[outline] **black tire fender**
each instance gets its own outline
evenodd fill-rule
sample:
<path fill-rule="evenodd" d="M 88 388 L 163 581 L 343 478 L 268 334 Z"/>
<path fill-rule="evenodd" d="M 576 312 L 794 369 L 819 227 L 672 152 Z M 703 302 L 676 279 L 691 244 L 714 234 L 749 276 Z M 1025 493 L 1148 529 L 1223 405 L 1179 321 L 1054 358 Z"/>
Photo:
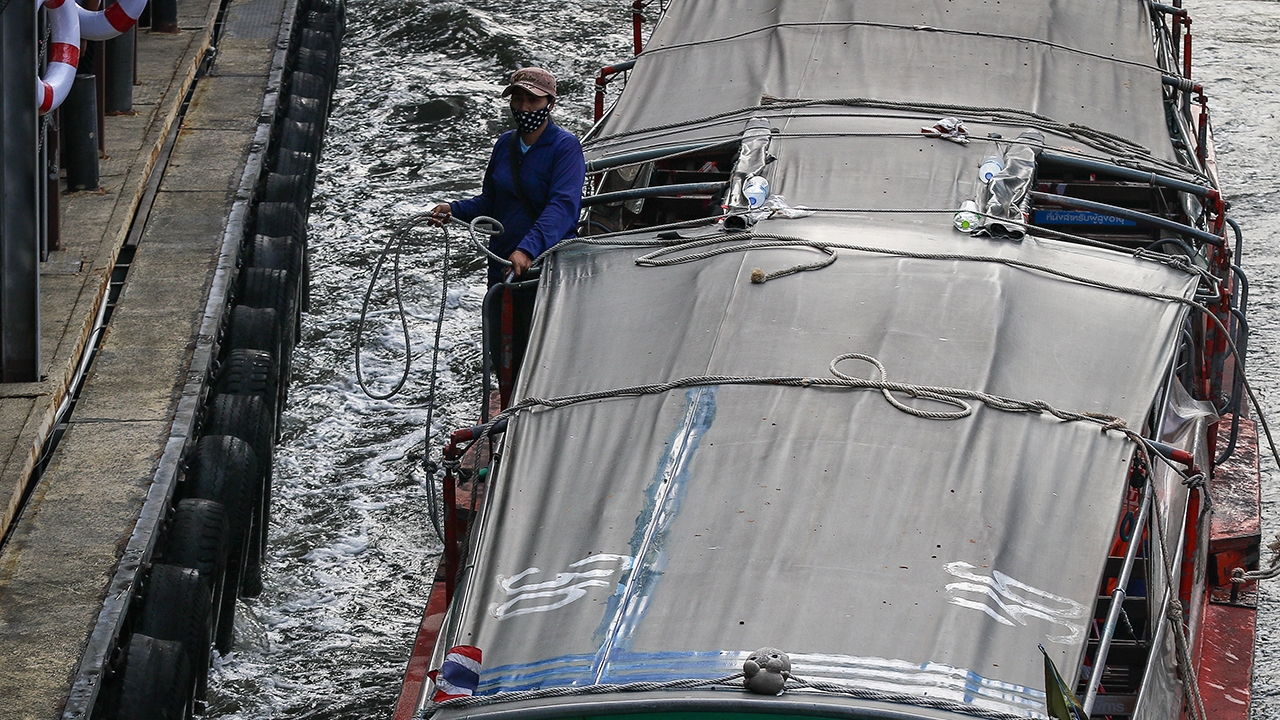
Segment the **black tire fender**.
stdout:
<path fill-rule="evenodd" d="M 276 310 L 276 319 L 279 324 L 278 330 L 282 344 L 282 355 L 279 369 L 282 380 L 287 383 L 289 357 L 296 340 L 296 332 L 298 317 L 298 292 L 297 281 L 289 276 L 289 271 L 257 267 L 241 268 L 239 275 L 240 286 L 237 301 L 237 305 L 255 308 L 270 308 Z"/>
<path fill-rule="evenodd" d="M 318 163 L 321 156 L 321 136 L 322 128 L 316 124 L 296 121 L 287 118 L 279 122 L 279 134 L 278 147 L 312 154 Z"/>
<path fill-rule="evenodd" d="M 306 219 L 302 210 L 295 203 L 269 202 L 259 203 L 257 210 L 257 219 L 255 225 L 255 234 L 271 236 L 284 236 L 291 237 L 306 245 Z M 287 151 L 281 150 L 282 154 Z M 310 153 L 300 153 L 306 155 Z"/>
<path fill-rule="evenodd" d="M 288 149 L 279 149 L 275 154 L 275 159 L 272 165 L 272 171 L 284 175 L 300 175 L 304 177 L 308 195 L 313 191 L 316 172 L 316 160 L 312 154 Z M 258 234 L 276 235 L 281 233 L 259 232 Z"/>
<path fill-rule="evenodd" d="M 274 308 L 256 308 L 240 305 L 233 308 L 231 314 L 232 318 L 227 334 L 225 345 L 228 352 L 235 349 L 251 349 L 269 352 L 276 358 L 281 357 L 282 341 L 279 324 Z"/>
<path fill-rule="evenodd" d="M 227 585 L 226 576 L 230 538 L 230 518 L 222 503 L 210 499 L 186 498 L 177 504 L 160 557 L 162 563 L 196 570 L 210 593 L 210 622 L 215 639 L 219 633 L 224 594 L 234 597 L 238 590 L 235 584 Z"/>
<path fill-rule="evenodd" d="M 249 555 L 250 537 L 257 538 L 254 517 L 260 502 L 262 481 L 256 455 L 248 443 L 237 437 L 226 435 L 208 435 L 199 440 L 187 469 L 186 486 L 187 496 L 220 502 L 227 510 L 229 528 L 227 562 L 215 633 L 215 647 L 224 655 L 232 649 L 234 637 L 234 620 L 237 596 L 240 592 L 249 562 L 258 563 L 259 557 Z M 258 544 L 255 540 L 251 545 L 256 549 Z"/>
<path fill-rule="evenodd" d="M 262 397 L 275 412 L 278 424 L 280 406 L 283 400 L 276 360 L 271 353 L 260 350 L 238 348 L 230 351 L 220 367 L 214 389 L 216 394 L 243 395 L 254 395 Z"/>
<path fill-rule="evenodd" d="M 139 633 L 158 639 L 179 642 L 188 661 L 195 684 L 195 698 L 204 699 L 212 640 L 212 603 L 209 591 L 197 570 L 166 564 L 156 564 L 152 568 L 146 587 L 144 605 L 136 628 Z"/>
<path fill-rule="evenodd" d="M 241 588 L 242 596 L 253 597 L 261 590 L 248 583 L 256 576 L 260 579 L 260 569 L 254 569 L 264 559 L 270 515 L 270 502 L 272 478 L 272 445 L 274 438 L 274 415 L 260 396 L 231 395 L 217 394 L 209 401 L 204 431 L 208 435 L 233 435 L 248 443 L 258 457 L 262 471 L 261 490 L 255 513 L 256 527 L 250 538 L 250 560 L 245 572 L 245 580 Z"/>
<path fill-rule="evenodd" d="M 303 97 L 299 95 L 290 95 L 284 116 L 297 121 L 320 124 L 324 122 L 326 117 L 324 111 L 323 103 L 319 99 Z"/>
<path fill-rule="evenodd" d="M 330 89 L 329 85 L 322 76 L 305 72 L 293 72 L 290 78 L 290 93 L 297 96 L 318 99 L 326 109 L 327 113 L 330 95 Z"/>
<path fill-rule="evenodd" d="M 303 209 L 309 205 L 311 189 L 307 185 L 305 175 L 284 175 L 277 173 L 269 173 L 263 189 L 263 202 L 287 202 Z"/>
<path fill-rule="evenodd" d="M 183 720 L 191 700 L 193 681 L 188 657 L 179 642 L 158 639 L 135 631 L 128 642 L 117 716 L 117 720 Z"/>

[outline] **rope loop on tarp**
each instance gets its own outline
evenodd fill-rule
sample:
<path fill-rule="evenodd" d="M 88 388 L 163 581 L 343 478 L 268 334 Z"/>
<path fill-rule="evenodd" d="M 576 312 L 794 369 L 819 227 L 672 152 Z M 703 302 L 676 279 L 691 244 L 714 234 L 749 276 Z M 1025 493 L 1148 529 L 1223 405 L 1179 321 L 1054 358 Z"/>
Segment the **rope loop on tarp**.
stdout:
<path fill-rule="evenodd" d="M 974 409 L 967 401 L 975 401 L 999 411 L 1050 415 L 1065 422 L 1085 422 L 1099 425 L 1102 432 L 1118 430 L 1136 442 L 1142 442 L 1142 437 L 1130 429 L 1122 418 L 1100 413 L 1070 411 L 1057 408 L 1042 400 L 1021 400 L 969 389 L 888 381 L 886 367 L 875 357 L 861 353 L 845 353 L 834 358 L 828 366 L 834 377 L 703 375 L 687 377 L 665 382 L 637 385 L 548 398 L 528 397 L 513 404 L 490 420 L 479 435 L 487 434 L 489 428 L 524 411 L 538 409 L 557 409 L 583 403 L 614 398 L 656 395 L 683 388 L 713 386 L 762 386 L 878 390 L 895 409 L 919 418 L 935 420 L 958 420 L 972 415 Z M 878 379 L 863 378 L 838 371 L 837 364 L 849 359 L 857 359 L 874 366 L 880 374 Z M 893 397 L 893 392 L 949 405 L 960 409 L 953 411 L 935 411 L 910 406 Z"/>
<path fill-rule="evenodd" d="M 825 252 L 843 249 L 858 252 L 924 260 L 982 262 L 998 264 L 1039 272 L 1093 287 L 1133 295 L 1174 302 L 1186 302 L 1185 297 L 1115 284 L 1060 270 L 1047 265 L 1002 256 L 961 253 L 929 253 L 835 241 L 817 240 L 794 236 L 769 233 L 740 232 L 713 235 L 684 240 L 673 244 L 665 244 L 635 260 L 636 265 L 644 267 L 667 267 L 699 261 L 726 254 L 768 249 L 807 248 Z M 1194 265 L 1179 265 L 1174 268 L 1204 277 Z M 788 274 L 800 271 L 797 266 L 774 272 Z M 1155 260 L 1156 254 L 1148 252 L 1136 259 Z M 827 263 L 802 266 L 810 269 L 817 269 L 832 264 Z M 766 274 L 764 279 L 752 282 L 767 282 L 770 275 Z"/>
<path fill-rule="evenodd" d="M 972 407 L 962 399 L 952 395 L 925 389 L 913 389 L 906 392 L 913 397 L 927 399 L 961 408 L 957 411 L 951 412 L 928 411 L 909 406 L 897 400 L 888 389 L 881 388 L 882 395 L 893 407 L 908 414 L 921 418 L 947 420 L 959 419 L 972 415 Z M 845 353 L 834 358 L 829 365 L 830 372 L 835 376 L 844 380 L 855 381 L 862 379 L 843 373 L 836 366 L 844 360 L 855 359 L 871 364 L 876 368 L 882 381 L 888 383 L 888 373 L 883 364 L 874 357 L 859 353 Z"/>

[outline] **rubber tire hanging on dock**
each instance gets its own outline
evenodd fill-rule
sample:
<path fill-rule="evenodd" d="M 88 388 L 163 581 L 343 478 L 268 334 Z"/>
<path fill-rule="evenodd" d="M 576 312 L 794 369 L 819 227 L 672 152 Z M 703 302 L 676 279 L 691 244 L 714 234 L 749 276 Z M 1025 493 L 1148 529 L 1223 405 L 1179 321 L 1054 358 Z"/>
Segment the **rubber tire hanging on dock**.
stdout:
<path fill-rule="evenodd" d="M 292 150 L 282 150 L 278 151 L 273 167 L 273 171 L 282 175 L 296 175 L 302 177 L 307 189 L 308 197 L 314 188 L 315 176 L 315 158 L 311 154 Z M 265 234 L 272 235 L 277 233 L 264 232 L 257 230 L 257 234 Z"/>
<path fill-rule="evenodd" d="M 210 651 L 212 646 L 212 598 L 198 571 L 174 565 L 158 564 L 153 566 L 146 590 L 144 606 L 135 632 L 162 640 L 171 640 L 181 643 L 195 682 L 195 697 L 202 699 L 207 681 Z"/>
<path fill-rule="evenodd" d="M 116 720 L 183 720 L 191 700 L 192 674 L 188 657 L 180 642 L 163 640 L 136 631 L 129 640 Z"/>
<path fill-rule="evenodd" d="M 274 237 L 258 235 L 253 242 L 252 251 L 248 265 L 255 267 L 284 270 L 288 272 L 291 277 L 300 278 L 303 270 L 303 245 L 290 237 Z M 297 176 L 272 176 L 290 179 Z"/>
<path fill-rule="evenodd" d="M 280 369 L 282 384 L 288 384 L 288 367 L 296 337 L 298 309 L 298 292 L 296 278 L 290 278 L 288 271 L 258 267 L 248 267 L 241 270 L 241 290 L 237 300 L 241 306 L 256 308 L 270 308 L 275 310 L 282 346 Z"/>
<path fill-rule="evenodd" d="M 230 523 L 225 507 L 219 502 L 207 499 L 188 498 L 178 502 L 168 531 L 164 548 L 160 558 L 162 563 L 196 570 L 211 595 L 211 626 L 216 636 L 228 554 Z"/>
<path fill-rule="evenodd" d="M 259 204 L 255 234 L 276 237 L 291 237 L 305 245 L 307 236 L 306 229 L 306 217 L 301 209 L 293 203 L 266 202 Z M 281 150 L 282 158 L 287 153 L 299 151 Z"/>
<path fill-rule="evenodd" d="M 237 306 L 231 311 L 232 319 L 227 335 L 227 345 L 229 349 L 251 349 L 269 352 L 277 359 L 281 357 L 282 341 L 279 322 L 275 310 L 268 308 L 256 308 L 245 306 Z"/>
<path fill-rule="evenodd" d="M 258 531 L 254 519 L 261 494 L 262 479 L 256 454 L 246 441 L 230 435 L 207 435 L 199 441 L 187 471 L 187 491 L 190 497 L 212 500 L 221 503 L 226 508 L 228 519 L 227 559 L 223 592 L 216 625 L 215 646 L 223 655 L 231 650 L 234 638 L 234 620 L 236 603 L 250 559 L 250 534 Z"/>
<path fill-rule="evenodd" d="M 268 352 L 260 350 L 238 348 L 231 351 L 221 367 L 215 387 L 215 392 L 219 394 L 238 395 L 250 395 L 262 397 L 272 409 L 276 417 L 278 435 L 279 417 L 283 407 L 283 386 L 274 356 Z"/>
<path fill-rule="evenodd" d="M 291 204 L 301 208 L 308 204 L 310 189 L 306 186 L 303 175 L 284 175 L 272 172 L 268 175 L 263 192 L 263 202 L 278 202 Z M 299 120 L 310 124 L 311 120 Z"/>
<path fill-rule="evenodd" d="M 273 446 L 275 429 L 275 415 L 266 402 L 260 396 L 218 394 L 209 403 L 204 431 L 210 435 L 231 435 L 246 441 L 257 456 L 266 459 L 261 465 L 261 482 L 254 515 L 257 521 L 249 539 L 249 555 L 241 587 L 241 596 L 256 597 L 261 591 L 261 563 L 265 556 L 265 548 L 269 528 Z"/>

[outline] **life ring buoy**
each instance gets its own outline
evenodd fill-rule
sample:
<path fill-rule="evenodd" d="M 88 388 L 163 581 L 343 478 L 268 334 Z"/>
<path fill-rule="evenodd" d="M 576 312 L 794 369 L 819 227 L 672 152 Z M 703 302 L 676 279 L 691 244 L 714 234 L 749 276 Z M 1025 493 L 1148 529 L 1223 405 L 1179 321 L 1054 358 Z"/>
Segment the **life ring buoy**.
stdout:
<path fill-rule="evenodd" d="M 147 4 L 147 0 L 119 0 L 104 10 L 94 11 L 75 5 L 79 18 L 80 32 L 84 39 L 96 41 L 113 39 L 132 28 Z"/>
<path fill-rule="evenodd" d="M 44 77 L 38 78 L 36 89 L 40 115 L 45 114 L 58 107 L 66 98 L 76 77 L 80 48 L 80 26 L 76 11 L 78 5 L 72 0 L 36 0 L 37 12 L 42 5 L 48 8 L 51 28 L 51 40 L 48 57 L 48 65 Z"/>

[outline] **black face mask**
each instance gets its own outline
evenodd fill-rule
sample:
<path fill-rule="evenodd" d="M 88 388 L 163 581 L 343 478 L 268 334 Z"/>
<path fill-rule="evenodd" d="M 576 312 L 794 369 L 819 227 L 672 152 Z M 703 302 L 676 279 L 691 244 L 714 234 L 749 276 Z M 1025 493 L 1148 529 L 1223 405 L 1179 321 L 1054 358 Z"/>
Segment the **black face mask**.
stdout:
<path fill-rule="evenodd" d="M 548 118 L 551 110 L 551 105 L 540 110 L 532 111 L 521 111 L 511 110 L 518 128 L 521 133 L 532 133 L 537 131 Z"/>

